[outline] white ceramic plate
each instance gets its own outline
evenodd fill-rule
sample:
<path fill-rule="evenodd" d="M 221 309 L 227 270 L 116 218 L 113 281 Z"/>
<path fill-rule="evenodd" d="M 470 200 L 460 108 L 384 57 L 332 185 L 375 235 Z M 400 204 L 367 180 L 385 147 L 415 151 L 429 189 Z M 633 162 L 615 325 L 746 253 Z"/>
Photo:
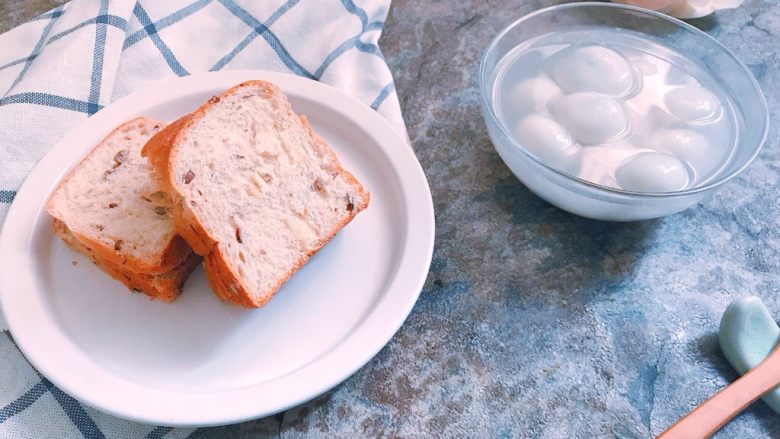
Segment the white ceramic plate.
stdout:
<path fill-rule="evenodd" d="M 202 426 L 232 423 L 273 414 L 311 399 L 340 383 L 371 359 L 389 341 L 411 311 L 427 275 L 433 250 L 434 218 L 430 189 L 420 166 L 407 142 L 376 112 L 332 87 L 290 75 L 255 71 L 231 71 L 167 80 L 112 104 L 69 133 L 42 160 L 19 191 L 7 217 L 0 241 L 0 302 L 14 339 L 31 363 L 54 384 L 86 404 L 121 417 L 153 424 L 173 426 Z M 331 144 L 341 161 L 371 192 L 371 204 L 300 270 L 265 307 L 251 311 L 222 303 L 210 291 L 200 268 L 190 277 L 180 298 L 171 305 L 150 300 L 141 294 L 133 294 L 62 243 L 51 231 L 51 219 L 43 209 L 46 198 L 65 173 L 98 141 L 117 125 L 139 114 L 170 121 L 190 111 L 231 86 L 249 79 L 269 79 L 286 92 L 296 112 L 307 115 L 317 131 Z"/>

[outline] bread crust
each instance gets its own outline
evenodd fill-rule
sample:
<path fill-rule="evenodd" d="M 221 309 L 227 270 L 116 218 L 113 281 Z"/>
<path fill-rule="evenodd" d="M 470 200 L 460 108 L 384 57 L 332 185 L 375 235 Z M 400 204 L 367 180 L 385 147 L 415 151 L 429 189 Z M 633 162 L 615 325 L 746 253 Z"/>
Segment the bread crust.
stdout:
<path fill-rule="evenodd" d="M 182 237 L 194 252 L 202 256 L 206 256 L 217 241 L 207 233 L 203 227 L 196 221 L 191 211 L 183 204 L 181 195 L 177 190 L 174 183 L 170 161 L 170 157 L 178 135 L 180 131 L 190 125 L 194 113 L 183 116 L 163 129 L 149 140 L 141 151 L 141 155 L 150 161 L 162 190 L 168 193 L 173 203 L 172 221 L 177 234 Z"/>
<path fill-rule="evenodd" d="M 304 116 L 299 116 L 302 124 L 309 134 L 315 141 L 317 147 L 329 160 L 334 172 L 338 172 L 355 187 L 361 198 L 354 206 L 352 210 L 309 251 L 297 260 L 292 269 L 285 273 L 273 287 L 259 297 L 254 297 L 220 250 L 217 239 L 209 234 L 186 204 L 172 174 L 172 159 L 179 145 L 179 135 L 195 123 L 224 97 L 236 93 L 244 87 L 254 87 L 260 90 L 263 97 L 268 98 L 282 93 L 274 84 L 261 80 L 245 81 L 229 89 L 219 96 L 214 97 L 194 112 L 177 120 L 152 138 L 142 150 L 142 155 L 148 157 L 156 171 L 156 175 L 163 180 L 161 185 L 175 201 L 178 207 L 173 210 L 174 224 L 177 233 L 183 237 L 196 253 L 204 256 L 204 266 L 208 281 L 215 294 L 223 300 L 243 307 L 254 308 L 263 306 L 270 300 L 284 283 L 361 211 L 368 206 L 370 195 L 356 178 L 341 166 L 335 154 L 321 137 L 316 134 Z"/>
<path fill-rule="evenodd" d="M 114 249 L 114 247 L 80 234 L 78 238 L 100 256 L 101 260 L 108 262 L 115 266 L 120 267 L 125 271 L 140 274 L 164 274 L 170 272 L 188 259 L 191 251 L 185 240 L 178 236 L 174 236 L 163 251 L 159 254 L 159 258 L 147 260 L 130 255 Z M 47 210 L 51 216 L 58 220 L 63 221 L 53 204 L 54 194 L 65 186 L 80 166 L 87 161 L 108 138 L 132 125 L 139 123 L 146 123 L 162 127 L 166 124 L 141 116 L 126 122 L 117 127 L 87 154 L 69 173 L 58 185 L 47 202 Z"/>
<path fill-rule="evenodd" d="M 143 274 L 137 273 L 115 264 L 111 261 L 106 259 L 81 237 L 71 231 L 63 222 L 55 218 L 53 222 L 54 233 L 73 249 L 89 256 L 96 266 L 126 286 L 132 291 L 141 292 L 152 298 L 167 302 L 171 302 L 179 296 L 183 284 L 200 261 L 200 257 L 192 253 L 178 266 L 168 272 L 160 274 Z"/>

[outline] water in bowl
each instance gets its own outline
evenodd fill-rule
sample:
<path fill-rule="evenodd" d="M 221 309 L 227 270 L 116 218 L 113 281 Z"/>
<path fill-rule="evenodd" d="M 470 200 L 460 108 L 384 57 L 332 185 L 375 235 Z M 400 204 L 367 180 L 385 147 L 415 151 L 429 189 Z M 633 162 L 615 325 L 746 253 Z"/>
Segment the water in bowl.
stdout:
<path fill-rule="evenodd" d="M 493 103 L 500 121 L 518 144 L 550 166 L 599 185 L 637 192 L 671 192 L 701 185 L 717 176 L 729 161 L 736 147 L 737 125 L 732 101 L 715 79 L 705 69 L 662 43 L 632 31 L 600 28 L 588 28 L 547 34 L 516 47 L 501 60 L 494 76 Z"/>

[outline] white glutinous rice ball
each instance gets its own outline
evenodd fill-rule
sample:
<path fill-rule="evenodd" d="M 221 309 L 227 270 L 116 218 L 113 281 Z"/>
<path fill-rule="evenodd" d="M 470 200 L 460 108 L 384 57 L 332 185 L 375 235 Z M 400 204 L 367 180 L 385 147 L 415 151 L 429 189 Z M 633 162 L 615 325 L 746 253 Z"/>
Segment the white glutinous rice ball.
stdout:
<path fill-rule="evenodd" d="M 554 100 L 550 106 L 551 112 L 556 119 L 572 136 L 576 140 L 581 143 L 591 145 L 603 143 L 625 132 L 629 127 L 629 116 L 625 108 L 620 102 L 608 95 L 598 93 L 588 92 L 570 94 Z"/>
<path fill-rule="evenodd" d="M 675 116 L 685 121 L 701 121 L 711 119 L 719 114 L 721 107 L 719 99 L 711 92 L 703 87 L 695 86 L 687 86 L 673 89 L 666 93 L 664 97 L 664 101 L 670 113 Z"/>
<path fill-rule="evenodd" d="M 534 78 L 524 79 L 513 86 L 510 93 L 511 105 L 516 114 L 521 115 L 525 115 L 532 112 L 547 112 L 547 105 L 551 98 L 562 94 L 562 91 L 555 82 L 545 75 Z"/>
<path fill-rule="evenodd" d="M 712 153 L 708 139 L 704 135 L 692 130 L 683 128 L 661 129 L 653 135 L 650 144 L 651 148 L 657 151 L 672 155 L 682 160 L 693 163 L 707 162 Z"/>
<path fill-rule="evenodd" d="M 654 75 L 658 73 L 658 69 L 655 64 L 645 59 L 637 58 L 630 61 L 633 66 L 635 71 L 642 75 L 649 76 Z"/>
<path fill-rule="evenodd" d="M 599 46 L 585 46 L 562 50 L 551 57 L 549 68 L 553 78 L 562 89 L 568 93 L 593 91 L 616 96 L 624 94 L 631 90 L 634 86 L 634 74 L 632 68 L 625 58 L 613 50 Z"/>
<path fill-rule="evenodd" d="M 576 144 L 564 128 L 551 118 L 545 115 L 533 113 L 520 120 L 515 127 L 514 133 L 518 142 L 529 151 L 546 164 L 557 169 L 570 173 L 576 173 L 579 168 L 579 158 L 580 146 Z"/>
<path fill-rule="evenodd" d="M 619 166 L 615 172 L 616 182 L 621 189 L 638 192 L 672 192 L 685 188 L 689 182 L 689 175 L 685 163 L 670 155 L 651 152 L 644 152 L 631 157 Z"/>

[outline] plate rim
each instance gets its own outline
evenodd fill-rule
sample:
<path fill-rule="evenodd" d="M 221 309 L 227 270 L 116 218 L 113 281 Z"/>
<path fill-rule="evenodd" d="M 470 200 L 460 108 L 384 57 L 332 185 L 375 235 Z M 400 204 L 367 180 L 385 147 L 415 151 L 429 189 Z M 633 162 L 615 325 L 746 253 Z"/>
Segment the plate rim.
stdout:
<path fill-rule="evenodd" d="M 115 416 L 143 423 L 176 427 L 199 427 L 231 424 L 274 414 L 309 401 L 330 390 L 351 376 L 371 360 L 392 338 L 409 316 L 421 292 L 428 275 L 433 254 L 435 235 L 435 213 L 429 185 L 422 168 L 410 145 L 384 117 L 345 92 L 325 84 L 291 74 L 256 70 L 233 70 L 207 73 L 161 80 L 116 101 L 94 115 L 80 122 L 51 148 L 27 176 L 8 212 L 0 236 L 0 307 L 16 344 L 34 368 L 58 387 L 84 404 Z M 25 300 L 13 292 L 19 267 L 34 264 L 29 252 L 36 222 L 25 223 L 26 218 L 39 218 L 43 206 L 32 202 L 40 184 L 49 179 L 45 173 L 51 169 L 58 169 L 63 174 L 79 160 L 64 148 L 79 137 L 80 132 L 105 124 L 105 134 L 113 127 L 103 121 L 120 116 L 125 119 L 134 117 L 128 112 L 141 101 L 151 99 L 151 106 L 200 90 L 224 85 L 228 87 L 252 78 L 269 80 L 284 89 L 298 88 L 310 98 L 362 126 L 384 155 L 398 180 L 401 198 L 406 208 L 403 216 L 406 226 L 397 269 L 388 283 L 384 293 L 348 335 L 318 358 L 286 374 L 268 381 L 239 388 L 200 393 L 153 388 L 132 382 L 104 370 L 105 376 L 90 377 L 98 382 L 84 383 L 85 375 L 61 365 L 62 358 L 55 359 L 45 352 L 50 344 L 39 343 L 43 337 L 52 336 L 72 342 L 61 330 L 58 334 L 43 333 L 16 313 Z M 130 391 L 121 398 L 105 389 L 85 392 L 85 388 L 97 388 L 99 384 L 135 386 Z M 272 398 L 271 402 L 258 400 L 255 391 L 281 390 L 286 396 Z M 154 410 L 176 403 L 176 398 L 186 398 L 188 403 L 162 413 Z M 298 387 L 289 380 L 298 375 L 306 376 L 313 384 Z M 37 284 L 23 279 L 21 287 L 37 288 Z M 63 157 L 71 158 L 66 167 L 56 162 Z M 147 398 L 160 398 L 161 403 L 147 404 Z M 406 296 L 390 294 L 399 289 L 408 292 Z M 89 359 L 83 350 L 78 360 Z M 280 387 L 279 383 L 292 384 L 290 388 Z M 125 401 L 135 401 L 135 405 L 126 406 Z M 24 250 L 20 259 L 15 250 Z M 342 357 L 343 351 L 350 352 L 351 356 Z M 206 410 L 202 407 L 205 400 L 209 403 Z M 385 315 L 388 307 L 394 312 Z"/>

